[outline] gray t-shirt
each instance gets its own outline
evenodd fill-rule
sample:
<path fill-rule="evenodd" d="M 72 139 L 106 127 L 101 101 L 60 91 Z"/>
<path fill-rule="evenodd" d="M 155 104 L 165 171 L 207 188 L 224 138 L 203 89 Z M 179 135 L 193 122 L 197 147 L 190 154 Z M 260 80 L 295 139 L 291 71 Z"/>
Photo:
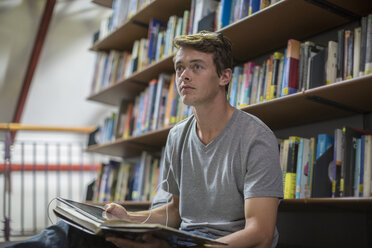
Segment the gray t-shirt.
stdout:
<path fill-rule="evenodd" d="M 245 223 L 244 204 L 245 199 L 255 197 L 283 197 L 282 177 L 279 159 L 278 143 L 272 131 L 259 119 L 241 110 L 235 110 L 231 119 L 224 129 L 213 141 L 206 145 L 201 142 L 196 132 L 196 119 L 192 116 L 173 127 L 168 136 L 165 152 L 163 177 L 169 184 L 163 183 L 162 188 L 166 191 L 179 196 L 181 224 L 180 229 L 187 230 L 196 230 L 219 237 L 224 236 L 244 228 Z M 278 235 L 276 231 L 274 242 L 276 243 Z"/>

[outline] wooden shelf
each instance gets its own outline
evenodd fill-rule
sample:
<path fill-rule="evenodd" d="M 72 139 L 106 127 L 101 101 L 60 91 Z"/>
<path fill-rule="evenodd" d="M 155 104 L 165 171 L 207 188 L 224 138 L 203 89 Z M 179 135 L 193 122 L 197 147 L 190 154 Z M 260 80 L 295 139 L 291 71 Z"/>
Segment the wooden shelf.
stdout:
<path fill-rule="evenodd" d="M 294 126 L 339 118 L 372 111 L 372 102 L 370 98 L 372 90 L 372 74 L 365 76 L 315 88 L 283 97 L 248 106 L 240 109 L 258 117 L 269 126 L 273 130 Z M 160 130 L 148 132 L 139 136 L 135 136 L 125 140 L 121 139 L 114 142 L 88 147 L 87 151 L 100 153 L 117 156 L 138 156 L 142 150 L 154 151 L 159 149 L 165 145 L 167 136 L 170 128 L 165 128 Z"/>
<path fill-rule="evenodd" d="M 369 0 L 355 0 L 351 1 L 339 0 L 327 0 L 327 2 L 340 7 L 353 13 L 361 17 L 361 16 L 365 16 L 371 13 L 372 12 L 372 8 L 371 1 Z"/>
<path fill-rule="evenodd" d="M 275 51 L 286 46 L 289 39 L 296 39 L 301 41 L 314 35 L 349 22 L 349 19 L 338 15 L 304 0 L 284 0 L 270 6 L 260 11 L 222 29 L 220 32 L 227 36 L 232 41 L 233 47 L 233 54 L 235 59 L 243 62 L 266 53 Z"/>
<path fill-rule="evenodd" d="M 161 150 L 161 147 L 165 146 L 166 141 L 170 128 L 165 128 L 158 130 L 149 132 L 138 136 L 134 136 L 127 139 L 119 139 L 113 142 L 90 146 L 85 150 L 88 152 L 92 152 L 104 154 L 112 156 L 125 157 L 133 157 L 140 156 L 142 151 L 156 152 Z"/>
<path fill-rule="evenodd" d="M 345 210 L 349 211 L 364 212 L 370 214 L 372 213 L 372 198 L 370 197 L 362 198 L 354 197 L 346 197 L 344 198 L 320 198 L 298 199 L 285 199 L 280 201 L 279 208 L 279 212 L 301 212 L 308 211 L 312 212 L 319 211 L 326 212 L 328 211 L 333 213 L 339 211 L 344 212 Z"/>
<path fill-rule="evenodd" d="M 171 73 L 174 71 L 173 66 L 172 56 L 169 56 L 157 62 L 152 64 L 141 71 L 136 72 L 129 77 L 120 81 L 117 83 L 108 87 L 105 89 L 87 98 L 90 100 L 112 105 L 118 106 L 122 99 L 132 100 L 141 92 L 147 87 L 149 81 L 153 79 L 158 77 L 161 72 L 166 72 Z"/>
<path fill-rule="evenodd" d="M 96 51 L 103 50 L 111 50 L 111 49 L 131 51 L 133 42 L 141 38 L 147 37 L 147 27 L 151 19 L 154 18 L 166 22 L 168 22 L 169 17 L 172 15 L 177 15 L 182 16 L 185 9 L 190 9 L 191 4 L 191 0 L 155 0 L 140 10 L 131 18 L 106 37 L 96 42 L 91 49 Z"/>
<path fill-rule="evenodd" d="M 330 12 L 323 8 L 304 0 L 284 0 L 224 28 L 220 32 L 229 37 L 233 44 L 234 58 L 239 61 L 244 62 L 257 56 L 278 50 L 286 46 L 288 39 L 292 38 L 302 40 L 319 33 L 349 22 L 350 19 Z M 140 71 L 136 72 L 128 78 L 121 81 L 89 97 L 88 99 L 99 102 L 114 105 L 119 105 L 121 98 L 131 100 L 144 89 L 150 80 L 158 77 L 159 73 L 164 72 L 173 72 L 173 66 L 172 55 Z M 132 44 L 138 37 L 129 30 L 133 29 L 136 33 L 143 29 L 138 26 L 127 23 L 114 32 L 103 40 L 97 43 L 97 49 L 119 49 L 117 45 L 125 47 L 124 43 L 128 43 L 128 49 Z M 157 12 L 169 1 L 162 0 L 158 0 L 153 2 L 138 13 L 133 19 L 140 20 L 144 22 L 149 20 L 150 13 Z M 171 1 L 174 2 L 181 2 L 176 6 L 171 5 L 173 9 L 178 9 L 183 10 L 187 8 L 186 1 Z M 359 4 L 352 3 L 341 5 L 344 6 L 356 6 L 352 9 L 358 10 Z M 365 5 L 365 9 L 372 9 L 372 4 L 370 3 Z M 242 36 L 241 30 L 245 30 L 246 36 Z M 168 16 L 173 12 L 167 12 L 163 15 Z M 355 2 L 364 2 L 363 0 L 359 0 Z M 146 37 L 144 33 L 141 37 Z M 145 33 L 147 29 L 143 28 Z M 106 45 L 98 45 L 102 43 Z"/>

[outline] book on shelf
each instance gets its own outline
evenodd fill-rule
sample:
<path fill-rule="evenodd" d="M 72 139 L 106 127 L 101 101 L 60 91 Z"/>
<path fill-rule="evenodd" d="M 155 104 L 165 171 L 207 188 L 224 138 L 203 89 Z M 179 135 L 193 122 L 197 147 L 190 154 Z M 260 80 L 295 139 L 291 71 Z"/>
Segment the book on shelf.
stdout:
<path fill-rule="evenodd" d="M 283 96 L 295 93 L 297 92 L 298 84 L 299 63 L 300 53 L 300 42 L 296 40 L 292 39 L 291 38 L 288 42 L 287 50 L 286 51 L 284 68 L 282 84 L 282 91 L 281 95 Z"/>
<path fill-rule="evenodd" d="M 140 240 L 142 235 L 146 234 L 150 234 L 157 238 L 162 239 L 169 243 L 169 245 L 179 247 L 184 242 L 203 246 L 208 244 L 211 245 L 225 245 L 225 243 L 178 230 L 174 228 L 159 224 L 135 223 L 115 218 L 105 211 L 104 207 L 78 202 L 58 197 L 57 199 L 58 205 L 52 210 L 55 214 L 68 224 L 83 231 L 93 235 L 105 236 L 109 235 L 132 240 Z"/>
<path fill-rule="evenodd" d="M 288 153 L 285 178 L 284 191 L 284 199 L 294 199 L 295 197 L 296 185 L 296 174 L 298 154 L 299 143 L 300 141 L 300 137 L 295 136 L 291 136 L 290 138 L 289 136 Z"/>
<path fill-rule="evenodd" d="M 311 192 L 311 197 L 314 198 L 331 197 L 332 193 L 332 178 L 330 178 L 329 173 L 329 169 L 333 161 L 334 149 L 332 144 L 324 153 L 317 158 L 316 158 L 313 169 L 312 185 Z"/>

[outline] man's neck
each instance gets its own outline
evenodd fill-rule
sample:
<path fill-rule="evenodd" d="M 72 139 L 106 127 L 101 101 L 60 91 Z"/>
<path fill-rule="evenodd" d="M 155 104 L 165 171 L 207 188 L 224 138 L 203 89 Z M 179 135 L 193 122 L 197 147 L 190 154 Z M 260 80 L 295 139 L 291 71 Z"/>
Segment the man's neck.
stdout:
<path fill-rule="evenodd" d="M 219 103 L 211 104 L 207 106 L 201 106 L 193 108 L 195 117 L 197 122 L 197 134 L 202 143 L 206 145 L 215 139 L 223 130 L 226 126 L 230 120 L 232 116 L 235 109 L 229 104 L 227 100 L 224 100 Z"/>

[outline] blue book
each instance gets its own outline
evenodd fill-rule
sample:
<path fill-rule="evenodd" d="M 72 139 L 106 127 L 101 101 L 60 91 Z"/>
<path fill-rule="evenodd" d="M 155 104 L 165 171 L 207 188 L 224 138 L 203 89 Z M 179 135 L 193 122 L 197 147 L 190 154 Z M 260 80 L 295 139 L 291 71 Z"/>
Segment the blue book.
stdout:
<path fill-rule="evenodd" d="M 243 68 L 239 66 L 235 66 L 233 70 L 233 76 L 231 88 L 230 95 L 230 104 L 234 107 L 236 107 L 237 100 L 238 86 L 239 80 L 239 76 L 242 72 Z"/>
<path fill-rule="evenodd" d="M 356 149 L 355 164 L 354 181 L 354 187 L 353 185 L 354 192 L 354 196 L 357 197 L 359 196 L 359 187 L 360 175 L 361 157 L 361 138 L 357 138 L 356 141 Z"/>
<path fill-rule="evenodd" d="M 301 184 L 303 167 L 302 168 L 303 161 L 304 143 L 304 138 L 301 138 L 300 141 L 298 151 L 297 160 L 296 179 L 296 186 L 295 197 L 296 199 L 300 199 L 301 188 Z"/>
<path fill-rule="evenodd" d="M 251 15 L 260 10 L 260 6 L 261 0 L 250 0 L 249 7 L 249 15 Z"/>
<path fill-rule="evenodd" d="M 364 179 L 363 181 L 364 173 L 364 167 L 365 147 L 365 135 L 362 135 L 361 138 L 361 148 L 360 157 L 360 170 L 359 187 L 359 197 L 362 197 L 363 195 L 363 189 Z"/>
<path fill-rule="evenodd" d="M 324 134 L 320 134 L 318 135 L 317 146 L 316 159 L 318 159 L 328 148 L 334 144 L 334 138 L 332 135 Z"/>
<path fill-rule="evenodd" d="M 155 19 L 151 19 L 149 26 L 148 33 L 148 50 L 147 56 L 148 60 L 148 64 L 150 64 L 156 60 L 156 53 L 158 38 L 159 33 L 167 27 L 167 25 L 166 23 Z"/>
<path fill-rule="evenodd" d="M 231 10 L 232 0 L 221 0 L 221 21 L 221 28 L 223 28 L 228 25 L 229 25 L 230 17 Z"/>
<path fill-rule="evenodd" d="M 289 70 L 287 57 L 287 49 L 285 49 L 284 56 L 284 60 L 283 73 L 281 85 L 281 89 L 280 96 L 285 96 L 286 94 L 284 92 L 286 87 L 288 87 L 288 72 Z"/>

